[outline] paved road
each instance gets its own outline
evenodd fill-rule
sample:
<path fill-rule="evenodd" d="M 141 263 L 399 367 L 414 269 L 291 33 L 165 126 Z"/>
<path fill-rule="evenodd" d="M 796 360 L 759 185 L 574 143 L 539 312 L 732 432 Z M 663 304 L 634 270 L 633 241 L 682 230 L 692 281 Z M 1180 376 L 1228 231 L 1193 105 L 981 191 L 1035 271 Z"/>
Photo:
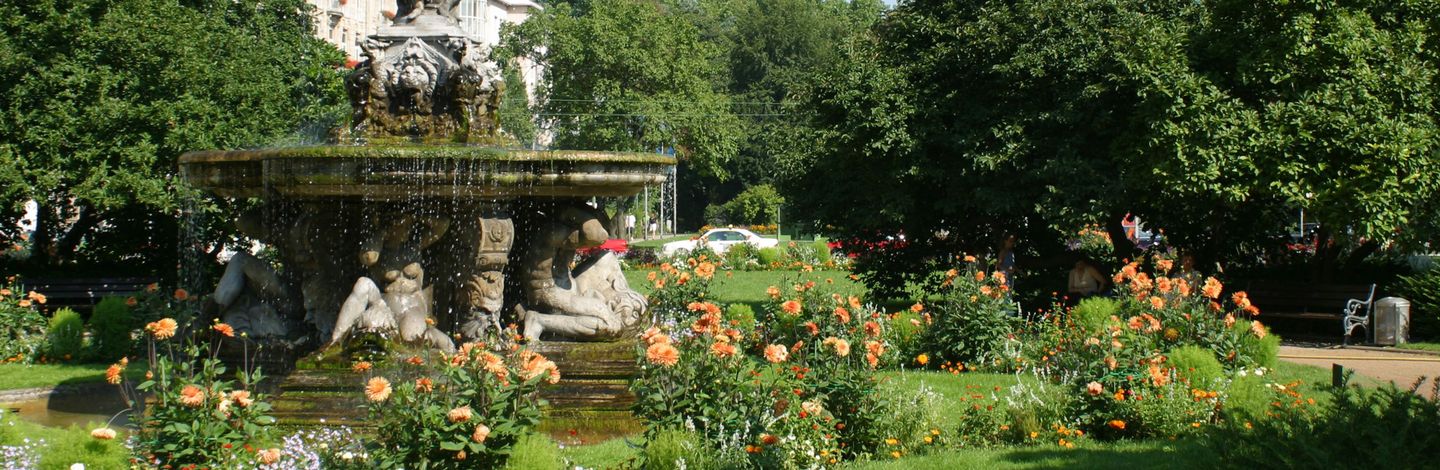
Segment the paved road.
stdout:
<path fill-rule="evenodd" d="M 1421 376 L 1433 379 L 1440 376 L 1440 356 L 1434 355 L 1353 349 L 1342 348 L 1338 346 L 1322 347 L 1294 346 L 1286 345 L 1281 347 L 1279 354 L 1282 360 L 1303 364 L 1330 368 L 1332 364 L 1339 364 L 1359 375 L 1363 375 L 1382 381 L 1394 382 L 1400 388 L 1408 388 Z M 1428 383 L 1420 390 L 1428 394 L 1430 388 Z"/>

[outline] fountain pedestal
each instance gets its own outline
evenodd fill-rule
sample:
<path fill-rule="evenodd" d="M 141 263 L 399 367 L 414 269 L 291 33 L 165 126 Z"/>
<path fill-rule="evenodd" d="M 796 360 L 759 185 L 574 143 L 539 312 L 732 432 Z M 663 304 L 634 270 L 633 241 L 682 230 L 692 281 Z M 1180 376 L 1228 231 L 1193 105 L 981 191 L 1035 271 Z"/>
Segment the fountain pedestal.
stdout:
<path fill-rule="evenodd" d="M 621 341 L 605 342 L 542 342 L 531 347 L 556 363 L 562 374 L 561 382 L 542 390 L 541 395 L 547 402 L 545 417 L 538 430 L 549 435 L 559 442 L 568 444 L 595 443 L 617 437 L 636 435 L 643 432 L 643 424 L 630 412 L 636 398 L 629 390 L 630 379 L 638 374 L 637 355 L 634 341 Z"/>
<path fill-rule="evenodd" d="M 542 388 L 540 396 L 544 401 L 544 418 L 537 429 L 559 442 L 569 444 L 594 443 L 618 437 L 632 436 L 643 432 L 643 424 L 630 412 L 636 398 L 629 390 L 629 381 L 638 373 L 637 354 L 632 341 L 592 342 L 547 341 L 531 345 L 531 349 L 557 363 L 562 375 L 560 383 Z M 362 378 L 350 369 L 349 362 L 316 354 L 297 363 L 296 368 L 281 380 L 273 405 L 278 424 L 285 427 L 344 426 L 368 429 Z"/>

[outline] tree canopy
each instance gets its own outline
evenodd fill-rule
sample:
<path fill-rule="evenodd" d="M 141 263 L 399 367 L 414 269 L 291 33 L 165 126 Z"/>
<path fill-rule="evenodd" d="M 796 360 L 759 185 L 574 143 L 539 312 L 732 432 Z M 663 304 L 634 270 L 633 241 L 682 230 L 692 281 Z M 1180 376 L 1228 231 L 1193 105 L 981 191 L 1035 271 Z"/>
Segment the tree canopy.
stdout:
<path fill-rule="evenodd" d="M 902 4 L 873 29 L 873 36 L 847 44 L 844 63 L 821 77 L 805 103 L 813 119 L 796 133 L 781 165 L 781 188 L 800 213 L 852 234 L 904 231 L 918 244 L 974 252 L 991 248 L 1001 234 L 1019 232 L 1051 244 L 1085 223 L 1104 222 L 1119 239 L 1121 215 L 1133 213 L 1163 229 L 1175 244 L 1216 257 L 1250 258 L 1286 235 L 1295 211 L 1303 207 L 1332 232 L 1374 242 L 1416 243 L 1436 238 L 1435 226 L 1417 223 L 1433 218 L 1438 183 L 1437 118 L 1436 2 L 1430 1 L 1083 1 L 1034 0 L 1028 1 L 915 1 Z"/>
<path fill-rule="evenodd" d="M 83 250 L 88 261 L 101 263 L 133 258 L 173 270 L 175 230 L 182 194 L 177 181 L 176 157 L 185 151 L 260 146 L 301 140 L 305 130 L 327 129 L 343 103 L 338 69 L 345 57 L 336 48 L 314 37 L 307 4 L 301 0 L 178 0 L 40 0 L 0 4 L 0 91 L 0 189 L 7 202 L 0 210 L 7 220 L 15 220 L 26 200 L 40 203 L 38 226 L 32 240 L 32 261 L 47 264 L 73 262 Z M 15 242 L 23 236 L 8 226 L 0 228 L 0 237 Z"/>
<path fill-rule="evenodd" d="M 555 4 L 506 33 L 505 42 L 513 55 L 525 55 L 546 68 L 539 99 L 541 126 L 553 134 L 556 147 L 647 152 L 670 147 L 695 170 L 721 179 L 727 176 L 726 164 L 735 156 L 738 122 L 730 111 L 729 96 L 715 86 L 721 71 L 712 58 L 721 51 L 702 40 L 696 27 L 657 3 L 620 0 L 596 0 L 583 2 Z"/>

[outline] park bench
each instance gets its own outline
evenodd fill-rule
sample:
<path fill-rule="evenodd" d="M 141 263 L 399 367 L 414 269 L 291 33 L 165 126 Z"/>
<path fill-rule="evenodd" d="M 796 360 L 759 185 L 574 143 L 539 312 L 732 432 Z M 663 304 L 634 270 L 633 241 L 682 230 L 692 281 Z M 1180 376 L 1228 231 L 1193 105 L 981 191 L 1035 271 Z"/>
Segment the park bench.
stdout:
<path fill-rule="evenodd" d="M 1335 321 L 1341 323 L 1343 340 L 1347 343 L 1355 328 L 1363 326 L 1368 334 L 1371 328 L 1369 322 L 1373 307 L 1376 284 L 1356 285 L 1270 282 L 1258 281 L 1249 284 L 1246 291 L 1250 299 L 1261 311 L 1260 318 L 1294 320 Z"/>
<path fill-rule="evenodd" d="M 90 310 L 103 298 L 113 296 L 126 296 L 142 291 L 149 285 L 159 280 L 154 278 L 132 277 L 123 278 L 46 278 L 24 279 L 25 291 L 34 291 L 44 295 L 47 301 L 44 308 L 48 313 L 66 307 L 82 311 Z"/>

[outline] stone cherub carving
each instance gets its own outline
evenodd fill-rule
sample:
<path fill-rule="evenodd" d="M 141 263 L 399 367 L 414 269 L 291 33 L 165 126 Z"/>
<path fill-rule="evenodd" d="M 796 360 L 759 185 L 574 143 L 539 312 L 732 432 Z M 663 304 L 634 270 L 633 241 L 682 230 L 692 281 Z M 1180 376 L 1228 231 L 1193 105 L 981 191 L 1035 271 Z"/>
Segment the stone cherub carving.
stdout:
<path fill-rule="evenodd" d="M 373 331 L 387 331 L 398 330 L 401 341 L 424 341 L 446 352 L 453 352 L 454 344 L 450 338 L 432 325 L 433 319 L 431 315 L 433 290 L 425 284 L 424 270 L 419 261 L 420 251 L 438 241 L 449 228 L 449 219 L 431 218 L 417 221 L 415 216 L 404 215 L 372 235 L 360 255 L 361 264 L 371 269 L 371 276 L 359 278 L 341 307 L 330 341 L 332 345 L 340 342 L 354 330 Z M 386 284 L 382 290 L 377 281 Z"/>
<path fill-rule="evenodd" d="M 645 298 L 630 290 L 619 273 L 619 265 L 613 256 L 607 254 L 581 263 L 579 271 L 572 271 L 570 266 L 577 249 L 598 246 L 609 237 L 597 209 L 581 206 L 563 206 L 534 233 L 530 248 L 523 254 L 523 264 L 520 268 L 521 283 L 526 296 L 525 303 L 516 307 L 517 316 L 523 324 L 525 336 L 537 340 L 545 333 L 577 340 L 600 340 L 618 338 L 626 328 L 634 324 L 644 312 Z"/>

